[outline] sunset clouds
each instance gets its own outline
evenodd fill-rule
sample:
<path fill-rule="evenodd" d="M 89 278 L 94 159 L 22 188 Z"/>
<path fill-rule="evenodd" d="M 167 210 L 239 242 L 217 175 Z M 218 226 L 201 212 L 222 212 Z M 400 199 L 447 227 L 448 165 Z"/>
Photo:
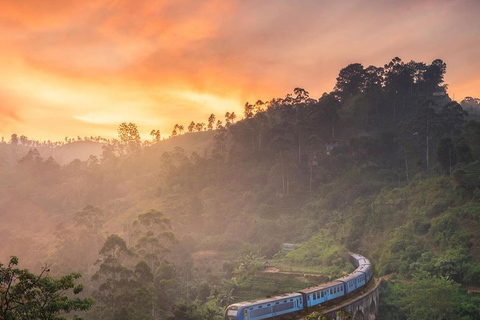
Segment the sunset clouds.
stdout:
<path fill-rule="evenodd" d="M 166 137 L 176 123 L 187 124 L 191 121 L 205 121 L 211 112 L 221 117 L 227 110 L 241 113 L 244 102 L 283 96 L 297 86 L 306 88 L 315 98 L 332 89 L 339 70 L 351 62 L 381 66 L 395 56 L 428 63 L 437 58 L 443 59 L 447 64 L 446 82 L 450 84 L 449 93 L 459 100 L 466 95 L 480 96 L 480 42 L 479 1 L 347 1 L 341 2 L 310 0 L 295 1 L 211 0 L 206 1 L 186 0 L 175 1 L 157 0 L 86 0 L 82 1 L 52 0 L 3 0 L 0 4 L 0 136 L 9 137 L 13 132 L 41 139 L 62 139 L 66 136 L 89 135 L 115 136 L 118 124 L 125 121 L 136 122 L 144 134 L 158 127 Z"/>

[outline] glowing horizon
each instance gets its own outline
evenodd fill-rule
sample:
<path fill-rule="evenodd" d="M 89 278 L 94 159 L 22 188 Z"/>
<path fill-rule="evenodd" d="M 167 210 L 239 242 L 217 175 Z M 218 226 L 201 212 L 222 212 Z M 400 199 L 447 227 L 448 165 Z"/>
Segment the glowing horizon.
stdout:
<path fill-rule="evenodd" d="M 406 1 L 399 3 L 387 3 L 377 0 L 362 1 L 354 0 L 341 4 L 328 1 L 303 0 L 294 4 L 286 0 L 272 2 L 207 0 L 203 2 L 183 0 L 177 2 L 146 0 L 135 3 L 125 0 L 48 1 L 36 0 L 15 1 L 5 0 L 0 5 L 0 64 L 2 71 L 0 82 L 0 136 L 8 140 L 13 133 L 39 140 L 63 141 L 64 137 L 89 136 L 116 137 L 116 129 L 121 122 L 136 122 L 144 140 L 152 129 L 160 129 L 163 137 L 169 136 L 176 122 L 187 127 L 190 122 L 206 122 L 211 113 L 222 119 L 225 113 L 234 111 L 241 118 L 244 103 L 284 96 L 296 87 L 305 88 L 315 99 L 332 90 L 339 70 L 352 62 L 381 66 L 397 55 L 405 61 L 415 60 L 429 63 L 438 57 L 447 63 L 446 81 L 449 94 L 459 101 L 466 96 L 480 97 L 480 42 L 480 23 L 476 17 L 480 8 L 479 1 Z"/>

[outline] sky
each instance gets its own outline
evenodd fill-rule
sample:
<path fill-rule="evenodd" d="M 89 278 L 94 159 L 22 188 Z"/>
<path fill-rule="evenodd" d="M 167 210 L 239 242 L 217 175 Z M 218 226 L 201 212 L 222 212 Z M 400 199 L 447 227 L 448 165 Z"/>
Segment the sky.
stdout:
<path fill-rule="evenodd" d="M 324 0 L 91 0 L 1 0 L 0 5 L 0 136 L 8 140 L 12 133 L 39 140 L 62 140 L 66 137 L 89 136 L 116 137 L 118 125 L 123 122 L 135 122 L 145 140 L 152 129 L 160 129 L 163 137 L 168 137 L 176 123 L 186 126 L 191 122 L 206 122 L 211 112 L 221 119 L 226 112 L 233 111 L 241 117 L 245 103 L 285 96 L 296 87 L 305 88 L 314 99 L 333 89 L 339 70 L 351 63 L 382 66 L 397 56 L 406 62 L 411 60 L 428 63 L 440 57 L 447 65 L 446 81 L 449 95 L 459 101 L 466 96 L 480 97 L 480 0 L 405 0 L 401 1 L 367 0 L 328 1 Z"/>

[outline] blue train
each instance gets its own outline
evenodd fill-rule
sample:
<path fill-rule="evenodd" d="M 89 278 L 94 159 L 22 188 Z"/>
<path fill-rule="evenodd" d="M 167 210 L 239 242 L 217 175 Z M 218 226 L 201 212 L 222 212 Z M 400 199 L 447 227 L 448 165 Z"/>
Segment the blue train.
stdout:
<path fill-rule="evenodd" d="M 258 300 L 241 302 L 228 306 L 225 313 L 224 320 L 258 320 L 267 319 L 298 312 L 320 305 L 328 301 L 341 298 L 366 285 L 373 276 L 372 267 L 368 259 L 356 253 L 350 253 L 350 257 L 351 261 L 356 268 L 352 273 L 330 282 L 301 290 L 296 293 L 291 293 L 280 295 Z"/>

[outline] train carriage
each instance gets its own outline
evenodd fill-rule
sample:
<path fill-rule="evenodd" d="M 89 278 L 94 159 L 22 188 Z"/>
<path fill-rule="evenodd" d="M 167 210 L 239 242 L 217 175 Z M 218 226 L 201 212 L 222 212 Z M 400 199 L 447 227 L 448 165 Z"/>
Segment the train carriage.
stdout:
<path fill-rule="evenodd" d="M 366 278 L 365 283 L 368 283 L 371 278 L 373 275 L 373 273 L 372 268 L 370 264 L 366 264 L 364 265 L 360 265 L 356 270 L 357 272 L 361 272 L 365 274 Z"/>
<path fill-rule="evenodd" d="M 344 295 L 344 287 L 342 283 L 338 281 L 331 282 L 312 287 L 298 291 L 303 294 L 304 298 L 304 304 L 306 308 L 316 306 Z"/>
<path fill-rule="evenodd" d="M 242 302 L 231 305 L 226 309 L 224 320 L 260 320 L 295 312 L 303 310 L 303 296 L 299 293 L 291 293 L 258 300 Z"/>
<path fill-rule="evenodd" d="M 342 282 L 344 287 L 345 294 L 349 294 L 357 289 L 362 286 L 365 282 L 365 273 L 354 271 L 354 272 L 350 274 L 338 279 L 338 281 Z"/>

